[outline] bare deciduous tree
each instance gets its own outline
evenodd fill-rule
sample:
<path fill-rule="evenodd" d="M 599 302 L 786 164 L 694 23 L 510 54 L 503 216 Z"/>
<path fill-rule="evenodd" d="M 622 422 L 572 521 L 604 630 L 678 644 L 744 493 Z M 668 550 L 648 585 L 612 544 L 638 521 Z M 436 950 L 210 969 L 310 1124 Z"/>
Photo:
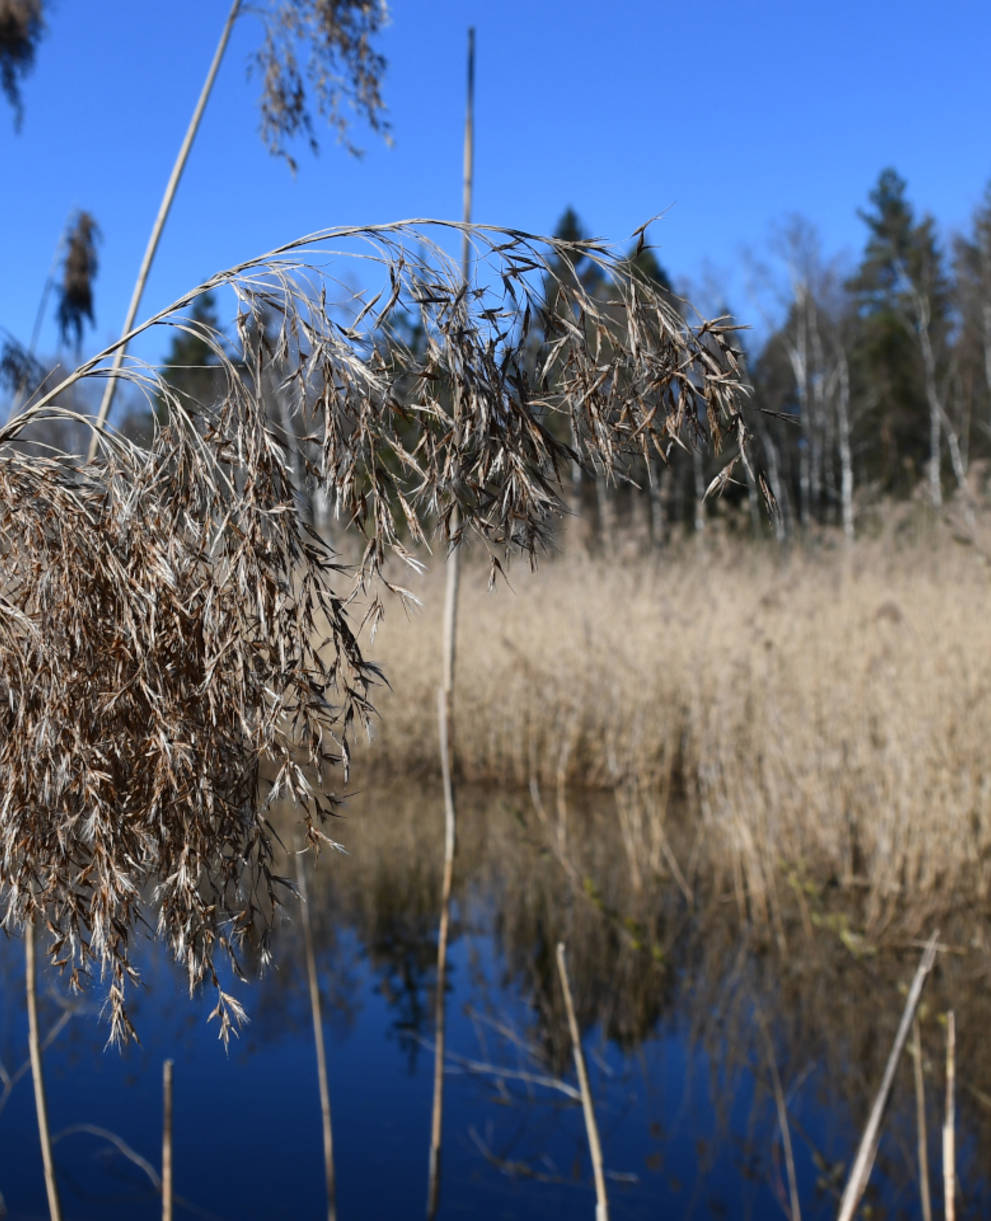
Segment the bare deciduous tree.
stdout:
<path fill-rule="evenodd" d="M 773 247 L 784 271 L 784 280 L 772 289 L 777 309 L 785 311 L 784 323 L 778 326 L 766 307 L 762 310 L 767 325 L 774 329 L 762 359 L 766 362 L 778 350 L 790 371 L 789 405 L 794 412 L 792 431 L 799 433 L 800 445 L 785 447 L 797 455 L 798 517 L 803 529 L 837 506 L 845 537 L 854 537 L 854 479 L 849 374 L 843 329 L 843 304 L 839 298 L 840 278 L 836 268 L 822 261 L 818 232 L 803 216 L 792 216 L 775 236 Z M 769 268 L 753 262 L 754 299 L 759 302 L 777 278 Z M 767 448 L 769 475 L 780 482 L 778 448 L 766 426 L 761 435 Z"/>

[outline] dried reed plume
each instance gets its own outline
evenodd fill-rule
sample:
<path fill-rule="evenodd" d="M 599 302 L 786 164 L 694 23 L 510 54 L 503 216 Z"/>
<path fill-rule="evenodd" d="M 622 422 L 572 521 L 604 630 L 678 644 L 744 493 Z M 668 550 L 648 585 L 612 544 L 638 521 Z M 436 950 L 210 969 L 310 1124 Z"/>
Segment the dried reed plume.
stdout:
<path fill-rule="evenodd" d="M 135 977 L 128 946 L 147 903 L 190 984 L 217 987 L 220 1031 L 225 1040 L 241 1013 L 214 970 L 218 949 L 234 962 L 245 938 L 265 958 L 274 911 L 288 882 L 273 872 L 269 809 L 279 797 L 295 803 L 313 846 L 335 804 L 331 783 L 347 776 L 350 738 L 371 716 L 370 689 L 382 676 L 359 648 L 352 597 L 361 589 L 374 627 L 383 609 L 384 563 L 437 529 L 452 546 L 469 530 L 488 545 L 493 568 L 514 548 L 533 557 L 561 500 L 556 474 L 576 458 L 609 476 L 630 452 L 730 438 L 730 462 L 747 458 L 736 359 L 723 323 L 687 325 L 671 304 L 599 244 L 569 245 L 513 231 L 468 227 L 478 258 L 480 284 L 469 288 L 437 242 L 462 225 L 405 221 L 378 228 L 329 230 L 215 276 L 121 340 L 159 324 L 196 333 L 215 350 L 227 385 L 222 399 L 210 407 L 188 403 L 152 369 L 129 357 L 121 376 L 166 407 L 149 449 L 103 431 L 96 461 L 85 464 L 60 452 L 28 457 L 19 439 L 31 422 L 79 417 L 58 405 L 74 382 L 106 372 L 109 347 L 0 429 L 0 543 L 5 561 L 0 607 L 3 709 L 0 896 L 5 927 L 43 920 L 51 936 L 51 957 L 77 981 L 95 964 L 108 976 L 111 1038 L 130 1036 L 124 986 Z M 347 527 L 364 537 L 360 558 L 350 571 L 301 522 L 293 502 L 300 477 L 325 488 Z M 188 312 L 198 296 L 226 285 L 236 293 L 240 357 L 233 359 L 220 335 Z M 331 271 L 348 258 L 383 287 L 353 296 L 344 314 L 327 305 Z M 285 371 L 280 392 L 307 432 L 300 441 L 273 423 L 262 391 L 267 367 Z M 580 252 L 603 268 L 610 291 L 594 299 L 567 270 Z M 383 339 L 412 313 L 425 339 L 417 350 Z M 560 270 L 553 310 L 543 296 L 552 261 Z"/>
<path fill-rule="evenodd" d="M 305 134 L 314 153 L 318 147 L 310 108 L 311 104 L 353 154 L 360 151 L 348 138 L 349 122 L 345 106 L 367 122 L 373 131 L 388 133 L 380 87 L 385 68 L 385 59 L 374 49 L 373 42 L 389 20 L 385 0 L 278 0 L 273 11 L 265 16 L 264 41 L 254 60 L 262 79 L 261 110 L 261 135 L 270 152 L 285 158 L 294 171 L 297 165 L 286 146 L 296 135 Z M 297 54 L 305 49 L 306 59 L 301 66 Z"/>
<path fill-rule="evenodd" d="M 78 357 L 85 321 L 94 322 L 93 297 L 93 286 L 98 267 L 96 244 L 100 236 L 100 230 L 91 213 L 80 211 L 66 239 L 66 252 L 63 262 L 62 282 L 59 288 L 59 301 L 57 316 L 62 342 L 66 344 L 73 343 Z"/>
<path fill-rule="evenodd" d="M 27 75 L 34 63 L 36 49 L 44 30 L 44 24 L 41 0 L 0 0 L 0 86 L 14 110 L 15 125 L 19 128 L 23 115 L 19 78 Z"/>

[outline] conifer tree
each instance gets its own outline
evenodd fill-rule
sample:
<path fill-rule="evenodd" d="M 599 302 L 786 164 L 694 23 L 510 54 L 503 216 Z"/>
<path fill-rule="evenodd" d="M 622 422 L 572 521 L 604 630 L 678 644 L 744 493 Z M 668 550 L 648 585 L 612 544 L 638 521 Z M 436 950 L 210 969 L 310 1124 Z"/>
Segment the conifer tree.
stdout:
<path fill-rule="evenodd" d="M 884 169 L 870 197 L 871 208 L 859 214 L 869 229 L 868 239 L 858 272 L 848 283 L 860 318 L 852 363 L 855 391 L 879 441 L 874 475 L 884 491 L 910 491 L 923 467 L 927 467 L 932 504 L 941 504 L 939 464 L 942 433 L 946 415 L 941 382 L 945 377 L 949 320 L 950 291 L 932 219 L 926 216 L 918 223 L 906 194 L 906 183 L 892 168 Z"/>

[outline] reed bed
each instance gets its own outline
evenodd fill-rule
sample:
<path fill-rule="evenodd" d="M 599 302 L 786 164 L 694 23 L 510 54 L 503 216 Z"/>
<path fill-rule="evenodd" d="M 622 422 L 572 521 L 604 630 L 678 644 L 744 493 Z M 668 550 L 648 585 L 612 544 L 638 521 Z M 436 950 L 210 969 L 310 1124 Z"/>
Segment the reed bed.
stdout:
<path fill-rule="evenodd" d="M 907 893 L 943 904 L 987 896 L 991 847 L 991 791 L 986 770 L 986 725 L 991 715 L 991 624 L 986 613 L 988 571 L 970 552 L 936 538 L 901 549 L 876 541 L 852 550 L 783 556 L 765 549 L 685 551 L 635 563 L 570 557 L 549 560 L 536 576 L 518 569 L 509 574 L 514 589 L 489 591 L 481 574 L 465 579 L 459 643 L 458 766 L 464 779 L 519 786 L 608 788 L 616 793 L 617 827 L 640 871 L 664 867 L 668 826 L 687 821 L 694 829 L 693 857 L 721 870 L 747 908 L 766 912 L 783 886 L 814 889 L 835 882 L 864 890 L 864 926 L 879 933 L 891 922 Z M 375 701 L 382 716 L 358 774 L 428 772 L 437 766 L 432 691 L 439 665 L 439 576 L 427 576 L 416 590 L 425 604 L 421 613 L 390 617 L 372 651 L 393 685 Z"/>

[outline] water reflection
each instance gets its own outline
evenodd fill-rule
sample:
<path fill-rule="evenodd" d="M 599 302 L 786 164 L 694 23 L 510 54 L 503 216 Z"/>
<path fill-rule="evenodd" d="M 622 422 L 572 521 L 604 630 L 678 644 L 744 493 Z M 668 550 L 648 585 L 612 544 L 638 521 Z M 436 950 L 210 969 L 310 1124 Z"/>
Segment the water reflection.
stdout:
<path fill-rule="evenodd" d="M 690 870 L 691 828 L 670 827 L 670 852 L 684 864 L 682 881 L 642 871 L 636 886 L 610 801 L 562 810 L 551 825 L 532 800 L 464 791 L 452 935 L 442 1217 L 567 1217 L 594 1214 L 591 1174 L 553 950 L 563 939 L 589 1066 L 614 1218 L 788 1216 L 782 1137 L 771 1085 L 776 1070 L 786 1099 L 804 1218 L 834 1216 L 844 1176 L 881 1075 L 919 950 L 911 933 L 935 915 L 901 912 L 885 953 L 871 953 L 859 938 L 855 897 L 796 879 L 767 926 L 746 925 L 731 886 L 725 895 Z M 86 1123 L 111 1130 L 155 1167 L 159 1160 L 161 1059 L 175 1058 L 176 1215 L 263 1218 L 318 1213 L 323 1191 L 319 1110 L 300 928 L 287 920 L 275 939 L 275 969 L 239 992 L 253 1020 L 227 1058 L 204 1022 L 210 1001 L 188 1002 L 172 969 L 149 947 L 134 1016 L 143 1044 L 121 1055 L 100 1050 L 106 1031 L 90 1012 L 68 1015 L 50 983 L 42 1027 L 63 1026 L 46 1055 L 53 1129 Z M 324 999 L 341 1218 L 421 1215 L 425 1198 L 430 1098 L 430 1046 L 443 828 L 440 795 L 407 790 L 357 796 L 335 833 L 350 855 L 323 854 L 311 879 L 312 919 Z M 988 948 L 985 914 L 939 912 L 947 944 L 926 993 L 921 1021 L 927 1070 L 929 1163 L 939 1175 L 941 1015 L 951 1004 L 958 1014 L 960 1217 L 991 1215 L 986 1167 L 991 1149 L 991 1057 L 986 1030 Z M 0 1057 L 11 1084 L 0 1104 L 0 1187 L 11 1217 L 44 1216 L 44 1198 L 29 1079 L 12 1080 L 26 1053 L 21 946 L 9 941 L 0 948 Z M 106 1140 L 76 1128 L 56 1145 L 67 1218 L 156 1217 L 161 1206 L 148 1176 Z M 874 1218 L 920 1216 L 912 1076 L 907 1061 L 899 1073 L 867 1202 Z"/>

